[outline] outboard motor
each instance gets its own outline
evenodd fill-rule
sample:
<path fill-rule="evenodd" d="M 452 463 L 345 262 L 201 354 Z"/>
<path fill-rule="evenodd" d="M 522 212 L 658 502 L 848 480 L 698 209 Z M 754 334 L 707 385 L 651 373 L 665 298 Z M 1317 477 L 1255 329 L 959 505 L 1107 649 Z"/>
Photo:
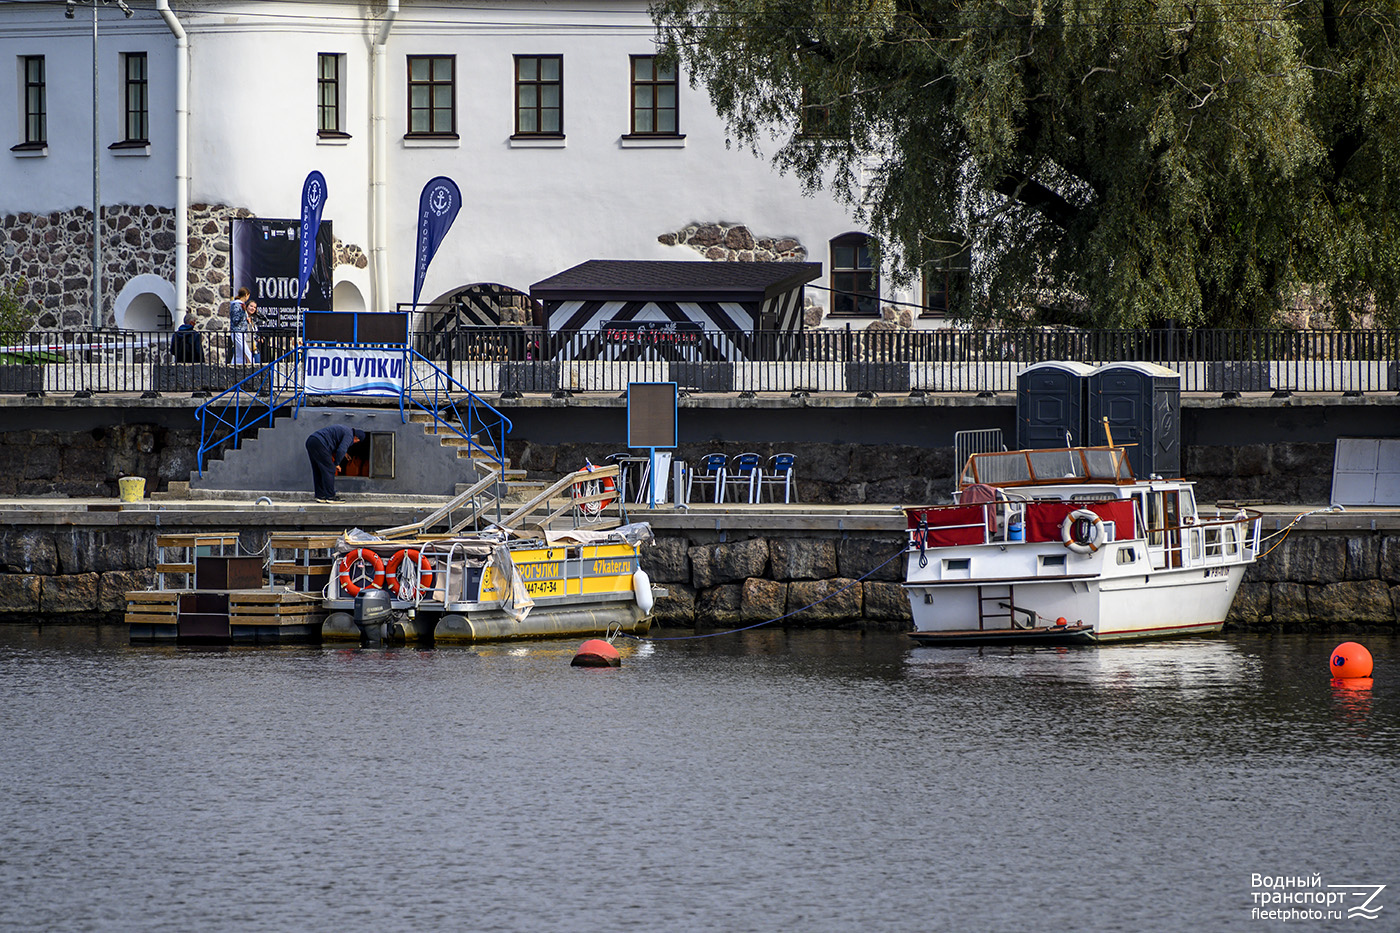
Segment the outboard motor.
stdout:
<path fill-rule="evenodd" d="M 355 596 L 353 622 L 360 630 L 363 642 L 374 645 L 381 644 L 384 640 L 392 612 L 389 593 L 384 589 L 364 588 Z"/>

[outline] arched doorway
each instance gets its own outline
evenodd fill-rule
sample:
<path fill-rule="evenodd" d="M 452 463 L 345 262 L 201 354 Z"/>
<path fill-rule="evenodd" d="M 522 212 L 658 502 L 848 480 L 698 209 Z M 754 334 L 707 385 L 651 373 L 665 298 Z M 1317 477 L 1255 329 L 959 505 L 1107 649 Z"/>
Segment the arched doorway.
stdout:
<path fill-rule="evenodd" d="M 182 322 L 171 321 L 175 302 L 175 290 L 172 284 L 157 274 L 141 274 L 130 279 L 118 294 L 113 307 L 115 323 L 118 329 L 137 331 L 171 331 Z"/>
<path fill-rule="evenodd" d="M 498 361 L 536 358 L 544 317 L 543 307 L 520 290 L 495 283 L 476 283 L 455 289 L 417 308 L 420 318 L 415 329 L 423 336 L 420 351 L 430 358 L 448 361 Z"/>

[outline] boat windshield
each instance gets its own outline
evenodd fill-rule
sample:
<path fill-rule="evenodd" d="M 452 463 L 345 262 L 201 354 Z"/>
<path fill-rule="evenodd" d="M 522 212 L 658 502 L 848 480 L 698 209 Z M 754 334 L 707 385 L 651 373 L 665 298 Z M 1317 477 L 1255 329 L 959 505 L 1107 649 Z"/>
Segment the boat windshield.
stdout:
<path fill-rule="evenodd" d="M 1006 451 L 972 454 L 962 472 L 961 485 L 981 483 L 1000 487 L 1026 485 L 1100 482 L 1115 483 L 1133 482 L 1134 478 L 1123 449 L 1110 447 L 1095 448 L 1071 448 L 1052 450 Z"/>

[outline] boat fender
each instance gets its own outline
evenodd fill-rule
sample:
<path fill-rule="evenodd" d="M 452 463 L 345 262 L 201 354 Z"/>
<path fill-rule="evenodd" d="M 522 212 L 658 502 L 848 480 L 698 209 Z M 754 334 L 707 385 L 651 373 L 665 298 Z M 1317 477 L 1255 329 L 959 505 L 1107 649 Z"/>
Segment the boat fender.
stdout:
<path fill-rule="evenodd" d="M 351 575 L 356 563 L 363 561 L 369 564 L 374 570 L 374 576 L 366 587 L 381 588 L 385 577 L 384 563 L 377 553 L 367 548 L 357 548 L 344 555 L 339 563 L 339 587 L 346 595 L 355 596 L 361 591 L 362 587 L 356 583 Z"/>
<path fill-rule="evenodd" d="M 620 667 L 620 654 L 617 648 L 605 640 L 599 639 L 591 639 L 582 643 L 572 661 L 570 666 L 595 667 Z"/>
<path fill-rule="evenodd" d="M 386 587 L 399 599 L 408 599 L 431 588 L 434 577 L 434 566 L 430 558 L 422 555 L 416 549 L 404 549 L 396 552 L 391 558 L 385 568 Z M 413 575 L 412 567 L 415 563 L 418 567 L 419 577 L 415 588 L 412 581 Z M 399 573 L 401 567 L 404 567 L 404 579 L 400 582 Z"/>
<path fill-rule="evenodd" d="M 1069 549 L 1077 553 L 1087 554 L 1095 552 L 1104 541 L 1106 534 L 1102 518 L 1088 509 L 1076 509 L 1066 516 L 1061 525 L 1061 533 L 1062 543 Z"/>
<path fill-rule="evenodd" d="M 650 615 L 654 605 L 654 596 L 649 578 L 645 571 L 639 568 L 633 574 L 632 581 L 635 598 L 638 606 L 645 615 Z"/>

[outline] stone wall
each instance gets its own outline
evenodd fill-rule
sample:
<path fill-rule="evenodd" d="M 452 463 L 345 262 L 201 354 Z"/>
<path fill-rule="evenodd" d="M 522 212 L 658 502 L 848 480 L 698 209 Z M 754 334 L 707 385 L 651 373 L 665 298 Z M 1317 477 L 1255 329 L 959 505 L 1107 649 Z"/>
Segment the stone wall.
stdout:
<path fill-rule="evenodd" d="M 187 430 L 152 424 L 136 423 L 94 427 L 86 430 L 6 430 L 0 433 L 0 496 L 38 496 L 117 497 L 119 489 L 118 482 L 124 476 L 144 476 L 148 493 L 166 487 L 171 480 L 188 481 L 200 439 L 197 425 Z"/>
<path fill-rule="evenodd" d="M 155 531 L 143 529 L 117 529 L 13 527 L 0 531 L 0 622 L 120 622 L 125 608 L 124 594 L 129 591 L 150 588 L 155 583 Z"/>
<path fill-rule="evenodd" d="M 1348 625 L 1348 630 L 1400 632 L 1400 536 L 1377 533 L 1330 534 L 1294 531 L 1278 547 L 1250 568 L 1233 605 L 1230 621 L 1239 628 L 1290 632 Z"/>
<path fill-rule="evenodd" d="M 0 217 L 0 284 L 13 285 L 23 278 L 27 286 L 20 295 L 35 316 L 34 329 L 88 329 L 92 304 L 92 270 L 91 209 L 79 208 L 46 214 L 19 213 Z M 140 274 L 156 274 L 171 282 L 175 275 L 175 218 L 173 209 L 151 205 L 106 205 L 102 208 L 103 326 L 114 326 L 113 310 L 117 296 L 130 279 Z M 230 297 L 229 256 L 229 227 L 231 219 L 257 216 L 246 209 L 224 205 L 192 204 L 189 209 L 189 308 L 200 318 L 199 329 L 227 330 L 227 307 Z M 369 259 L 360 247 L 336 241 L 334 263 L 366 268 Z"/>
<path fill-rule="evenodd" d="M 807 262 L 808 250 L 794 237 L 755 236 L 746 225 L 721 222 L 708 223 L 693 223 L 678 231 L 660 235 L 657 241 L 666 246 L 687 246 L 712 261 Z"/>

